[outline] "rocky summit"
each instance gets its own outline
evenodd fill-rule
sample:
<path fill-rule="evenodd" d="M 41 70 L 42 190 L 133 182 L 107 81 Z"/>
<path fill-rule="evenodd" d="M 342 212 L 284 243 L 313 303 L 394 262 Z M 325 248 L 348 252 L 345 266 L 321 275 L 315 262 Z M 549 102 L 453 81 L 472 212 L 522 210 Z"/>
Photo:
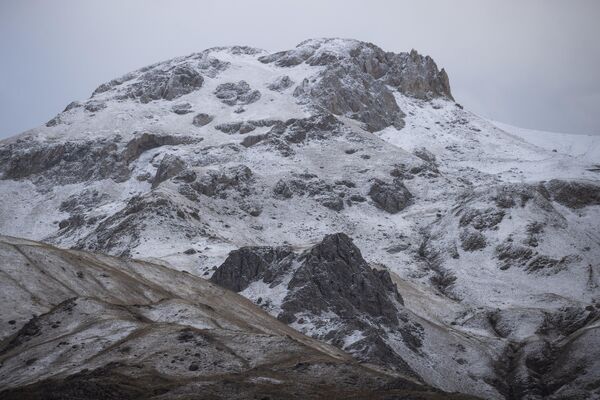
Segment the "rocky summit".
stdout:
<path fill-rule="evenodd" d="M 0 398 L 14 399 L 197 398 L 506 399 L 600 399 L 600 156 L 593 146 L 574 146 L 578 136 L 558 133 L 534 138 L 525 130 L 486 120 L 454 101 L 447 72 L 416 51 L 392 54 L 370 43 L 345 39 L 310 39 L 290 50 L 273 53 L 244 46 L 218 47 L 145 67 L 99 86 L 87 100 L 75 101 L 44 125 L 0 142 L 0 292 Z"/>

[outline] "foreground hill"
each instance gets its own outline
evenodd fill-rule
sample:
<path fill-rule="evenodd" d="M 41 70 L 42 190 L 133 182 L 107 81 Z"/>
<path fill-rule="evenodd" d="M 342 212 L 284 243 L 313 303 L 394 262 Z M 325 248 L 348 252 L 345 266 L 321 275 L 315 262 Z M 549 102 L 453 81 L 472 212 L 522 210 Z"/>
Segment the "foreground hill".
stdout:
<path fill-rule="evenodd" d="M 333 347 L 302 335 L 276 320 L 242 297 L 201 279 L 158 265 L 75 251 L 62 250 L 39 243 L 7 237 L 0 237 L 2 289 L 0 360 L 0 397 L 4 399 L 89 399 L 190 398 L 214 399 L 281 398 L 393 398 L 434 399 L 449 398 L 462 399 L 467 397 L 441 393 L 410 379 L 383 373 L 372 367 L 359 365 L 347 355 Z"/>

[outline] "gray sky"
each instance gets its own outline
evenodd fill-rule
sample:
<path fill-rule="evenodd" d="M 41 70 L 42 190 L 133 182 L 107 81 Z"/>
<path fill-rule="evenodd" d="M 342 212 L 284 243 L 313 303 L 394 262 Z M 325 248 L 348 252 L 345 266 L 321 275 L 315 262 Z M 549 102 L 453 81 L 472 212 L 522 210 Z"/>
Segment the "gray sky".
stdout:
<path fill-rule="evenodd" d="M 244 44 L 274 51 L 291 48 L 304 39 L 315 37 L 349 37 L 372 42 L 389 51 L 407 51 L 413 48 L 434 58 L 439 66 L 447 69 L 455 98 L 469 109 L 490 118 L 524 127 L 565 132 L 600 134 L 600 0 L 466 0 L 412 1 L 240 0 L 192 1 L 110 0 L 92 1 L 70 0 L 0 0 L 0 137 L 12 135 L 44 123 L 64 108 L 70 101 L 88 98 L 95 87 L 101 83 L 148 64 L 220 45 Z"/>

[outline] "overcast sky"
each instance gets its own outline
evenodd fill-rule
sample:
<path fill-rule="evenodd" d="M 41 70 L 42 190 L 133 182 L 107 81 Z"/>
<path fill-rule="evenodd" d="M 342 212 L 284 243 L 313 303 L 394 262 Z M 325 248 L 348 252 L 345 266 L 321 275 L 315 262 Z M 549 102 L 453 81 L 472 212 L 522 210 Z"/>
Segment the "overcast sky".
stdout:
<path fill-rule="evenodd" d="M 536 129 L 600 135 L 600 1 L 590 0 L 478 0 L 400 1 L 396 0 L 340 1 L 314 0 L 291 1 L 277 0 L 154 1 L 148 0 L 0 0 L 0 137 L 12 135 L 46 122 L 73 100 L 84 99 L 101 83 L 148 64 L 220 45 L 244 44 L 273 51 L 289 49 L 305 39 L 315 37 L 348 37 L 373 42 L 388 51 L 401 52 L 414 48 L 433 57 L 439 66 L 447 70 L 455 99 L 477 114 L 511 124 Z"/>

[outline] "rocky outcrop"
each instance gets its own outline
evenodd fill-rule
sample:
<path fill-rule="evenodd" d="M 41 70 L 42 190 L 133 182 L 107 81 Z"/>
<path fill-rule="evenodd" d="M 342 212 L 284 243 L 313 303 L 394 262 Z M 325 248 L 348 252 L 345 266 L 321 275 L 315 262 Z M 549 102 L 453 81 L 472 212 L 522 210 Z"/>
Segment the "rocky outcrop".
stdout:
<path fill-rule="evenodd" d="M 190 65 L 183 65 L 169 66 L 158 66 L 147 71 L 135 78 L 135 73 L 99 86 L 94 92 L 93 96 L 118 88 L 120 89 L 115 96 L 118 99 L 134 99 L 138 100 L 142 103 L 149 103 L 150 101 L 162 99 L 167 100 L 172 100 L 192 92 L 201 88 L 203 84 L 204 79 L 198 71 Z M 124 82 L 129 82 L 124 87 L 120 87 Z"/>
<path fill-rule="evenodd" d="M 545 184 L 545 186 L 552 200 L 570 208 L 576 209 L 585 207 L 591 205 L 600 205 L 600 185 L 594 182 L 586 181 L 576 181 L 552 180 Z"/>
<path fill-rule="evenodd" d="M 282 276 L 290 270 L 292 262 L 297 258 L 290 248 L 284 247 L 243 247 L 238 250 L 232 251 L 224 262 L 215 272 L 211 277 L 211 281 L 216 283 L 225 288 L 238 292 L 242 291 L 248 287 L 251 283 L 261 280 L 268 284 L 272 284 L 277 279 L 281 279 Z"/>
<path fill-rule="evenodd" d="M 41 183 L 46 182 L 53 184 L 65 184 L 104 179 L 112 179 L 119 182 L 129 179 L 130 172 L 119 151 L 119 146 L 116 137 L 98 140 L 73 141 L 49 145 L 36 142 L 11 144 L 0 148 L 0 170 L 2 174 L 2 179 L 18 179 L 29 178 Z"/>
<path fill-rule="evenodd" d="M 220 171 L 214 170 L 208 170 L 203 174 L 199 175 L 197 179 L 188 185 L 184 185 L 180 190 L 181 193 L 189 196 L 187 188 L 190 188 L 197 193 L 210 197 L 221 198 L 225 198 L 230 194 L 234 194 L 241 197 L 246 197 L 250 194 L 252 187 L 253 173 L 246 165 L 234 165 Z"/>
<path fill-rule="evenodd" d="M 157 170 L 154 178 L 152 182 L 152 188 L 156 188 L 163 182 L 175 176 L 184 170 L 186 165 L 184 161 L 180 158 L 174 155 L 166 154 L 162 159 Z"/>
<path fill-rule="evenodd" d="M 304 63 L 314 66 L 326 66 L 315 83 L 304 81 L 294 92 L 296 96 L 304 96 L 337 115 L 344 115 L 361 121 L 369 131 L 377 131 L 391 125 L 402 128 L 404 115 L 398 106 L 393 95 L 388 86 L 396 89 L 401 93 L 421 99 L 429 99 L 437 97 L 452 99 L 448 78 L 444 70 L 439 71 L 435 63 L 430 57 L 421 55 L 414 51 L 398 54 L 385 52 L 373 44 L 357 41 L 337 39 L 318 39 L 305 41 L 292 50 L 261 57 L 262 62 L 275 64 L 282 67 L 289 67 Z"/>
<path fill-rule="evenodd" d="M 146 151 L 163 146 L 184 144 L 187 143 L 193 143 L 198 140 L 183 136 L 165 135 L 145 132 L 138 135 L 127 143 L 123 152 L 122 155 L 123 160 L 128 164 L 137 159 L 140 155 Z"/>
<path fill-rule="evenodd" d="M 176 114 L 180 115 L 184 115 L 192 112 L 192 106 L 190 103 L 184 102 L 186 103 L 180 103 L 176 104 L 171 107 L 171 111 Z"/>
<path fill-rule="evenodd" d="M 378 364 L 417 377 L 398 352 L 391 347 L 386 332 L 390 330 L 398 331 L 407 348 L 418 353 L 422 341 L 423 329 L 418 322 L 411 320 L 403 310 L 403 300 L 387 271 L 374 269 L 363 259 L 359 250 L 347 235 L 339 233 L 326 236 L 322 241 L 303 253 L 293 253 L 289 247 L 245 247 L 231 253 L 227 259 L 213 274 L 211 281 L 236 291 L 254 293 L 251 299 L 276 315 L 281 320 L 302 330 L 305 323 L 315 327 L 314 331 L 308 330 L 307 334 L 324 339 L 335 345 L 346 349 L 360 359 Z M 285 293 L 271 298 L 271 292 L 250 290 L 251 286 L 258 283 L 267 285 L 276 293 Z"/>
<path fill-rule="evenodd" d="M 288 76 L 284 75 L 279 77 L 278 78 L 268 85 L 268 90 L 269 89 L 273 91 L 278 91 L 280 92 L 285 90 L 292 86 L 294 83 L 292 79 Z"/>
<path fill-rule="evenodd" d="M 393 125 L 400 130 L 404 125 L 403 119 L 404 115 L 398 106 L 392 93 L 383 83 L 376 80 L 369 75 L 364 74 L 349 66 L 345 65 L 327 69 L 314 84 L 306 80 L 293 92 L 295 96 L 310 98 L 333 114 L 346 116 L 363 122 L 365 129 L 372 132 L 381 130 L 388 126 Z"/>
<path fill-rule="evenodd" d="M 392 326 L 397 325 L 397 304 L 403 304 L 400 296 L 387 271 L 372 269 L 363 258 L 359 250 L 347 235 L 339 233 L 326 237 L 304 255 L 302 264 L 294 273 L 288 285 L 289 292 L 282 305 L 283 313 L 279 318 L 289 323 L 295 321 L 298 315 L 307 312 L 317 315 L 329 311 L 334 313 L 343 319 L 351 319 L 363 314 L 377 319 L 383 324 Z"/>
<path fill-rule="evenodd" d="M 252 90 L 247 82 L 242 80 L 236 83 L 226 83 L 218 85 L 214 93 L 216 97 L 229 106 L 250 104 L 259 100 L 261 96 L 260 90 Z"/>
<path fill-rule="evenodd" d="M 389 213 L 394 214 L 404 209 L 411 204 L 413 196 L 399 179 L 394 179 L 393 183 L 387 183 L 378 179 L 375 179 L 369 191 L 369 195 L 377 207 Z"/>
<path fill-rule="evenodd" d="M 204 113 L 199 113 L 194 116 L 192 123 L 194 126 L 201 127 L 206 125 L 210 123 L 214 118 L 214 116 Z"/>

